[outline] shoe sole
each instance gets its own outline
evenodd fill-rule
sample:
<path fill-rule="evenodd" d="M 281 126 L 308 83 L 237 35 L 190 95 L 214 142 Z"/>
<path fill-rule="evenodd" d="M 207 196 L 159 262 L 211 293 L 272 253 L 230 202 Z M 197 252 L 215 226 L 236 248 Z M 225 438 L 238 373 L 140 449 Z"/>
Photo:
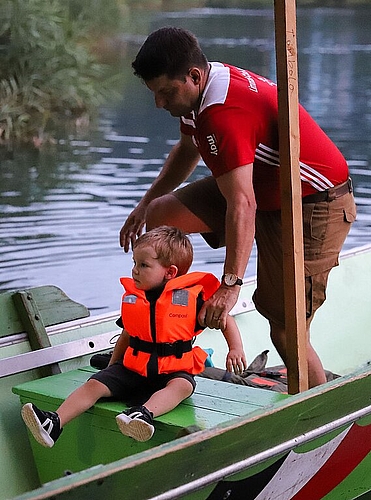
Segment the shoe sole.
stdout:
<path fill-rule="evenodd" d="M 130 437 L 140 442 L 144 442 L 149 440 L 153 436 L 154 430 L 153 426 L 150 425 L 140 419 L 132 419 L 124 415 L 118 415 L 116 418 L 116 422 L 121 433 L 126 436 Z"/>
<path fill-rule="evenodd" d="M 54 444 L 54 442 L 47 432 L 44 429 L 41 425 L 39 420 L 36 415 L 32 407 L 32 403 L 26 403 L 22 408 L 21 413 L 23 420 L 35 439 L 38 443 L 45 447 L 51 448 Z"/>

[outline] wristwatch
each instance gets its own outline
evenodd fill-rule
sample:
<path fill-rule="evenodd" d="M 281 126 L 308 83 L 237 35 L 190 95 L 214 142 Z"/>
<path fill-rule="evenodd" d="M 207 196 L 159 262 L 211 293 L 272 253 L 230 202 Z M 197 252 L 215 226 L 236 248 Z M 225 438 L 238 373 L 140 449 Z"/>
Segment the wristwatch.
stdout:
<path fill-rule="evenodd" d="M 237 275 L 231 273 L 227 273 L 223 275 L 221 279 L 222 283 L 226 285 L 231 287 L 236 285 L 241 286 L 243 283 L 242 279 L 237 276 Z"/>

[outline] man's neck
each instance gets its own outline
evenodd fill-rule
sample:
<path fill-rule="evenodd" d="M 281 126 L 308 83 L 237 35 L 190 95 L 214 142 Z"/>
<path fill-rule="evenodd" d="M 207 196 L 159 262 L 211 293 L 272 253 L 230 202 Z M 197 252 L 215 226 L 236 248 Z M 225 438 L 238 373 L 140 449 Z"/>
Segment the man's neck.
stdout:
<path fill-rule="evenodd" d="M 203 71 L 202 72 L 201 77 L 201 81 L 199 87 L 199 95 L 197 103 L 197 107 L 195 111 L 196 116 L 198 114 L 203 101 L 205 89 L 208 81 L 211 69 L 211 65 L 209 62 L 207 70 Z"/>

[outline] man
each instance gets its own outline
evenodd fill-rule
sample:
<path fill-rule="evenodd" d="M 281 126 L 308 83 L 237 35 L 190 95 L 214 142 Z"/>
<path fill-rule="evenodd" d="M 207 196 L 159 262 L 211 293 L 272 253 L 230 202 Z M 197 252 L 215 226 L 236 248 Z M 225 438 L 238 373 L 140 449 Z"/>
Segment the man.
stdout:
<path fill-rule="evenodd" d="M 212 328 L 225 328 L 227 315 L 236 302 L 255 236 L 258 252 L 257 290 L 254 295 L 255 308 L 269 320 L 272 342 L 286 363 L 286 345 L 283 288 L 277 110 L 277 89 L 274 83 L 249 71 L 225 64 L 208 62 L 194 35 L 184 29 L 166 27 L 153 32 L 144 43 L 132 65 L 136 75 L 142 79 L 154 95 L 156 106 L 167 110 L 172 116 L 180 118 L 180 140 L 172 149 L 158 177 L 126 221 L 120 232 L 120 242 L 126 252 L 146 225 L 147 230 L 163 224 L 176 226 L 188 233 L 201 233 L 211 247 L 227 246 L 221 286 L 199 312 L 199 322 Z M 338 263 L 338 256 L 356 212 L 347 164 L 342 154 L 304 109 L 300 106 L 300 162 L 302 185 L 307 317 L 307 350 L 309 383 L 311 387 L 325 382 L 325 375 L 320 359 L 310 343 L 309 327 L 315 312 L 324 301 L 328 274 Z M 192 173 L 201 157 L 211 172 L 211 176 L 174 191 Z"/>

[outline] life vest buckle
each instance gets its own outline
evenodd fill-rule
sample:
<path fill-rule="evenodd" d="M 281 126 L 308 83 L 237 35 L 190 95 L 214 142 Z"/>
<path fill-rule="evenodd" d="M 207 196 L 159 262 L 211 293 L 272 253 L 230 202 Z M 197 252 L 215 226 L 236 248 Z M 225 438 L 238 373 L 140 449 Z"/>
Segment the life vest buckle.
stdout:
<path fill-rule="evenodd" d="M 177 359 L 181 359 L 184 353 L 192 351 L 192 340 L 188 341 L 178 340 L 172 343 L 167 342 L 165 343 L 154 343 L 142 340 L 138 337 L 134 337 L 130 336 L 129 344 L 133 349 L 133 355 L 138 356 L 138 351 L 145 352 L 151 354 L 155 351 L 159 357 L 164 357 L 174 355 Z"/>
<path fill-rule="evenodd" d="M 183 355 L 183 342 L 182 340 L 178 340 L 173 343 L 174 350 L 174 354 L 177 359 L 181 359 Z"/>

